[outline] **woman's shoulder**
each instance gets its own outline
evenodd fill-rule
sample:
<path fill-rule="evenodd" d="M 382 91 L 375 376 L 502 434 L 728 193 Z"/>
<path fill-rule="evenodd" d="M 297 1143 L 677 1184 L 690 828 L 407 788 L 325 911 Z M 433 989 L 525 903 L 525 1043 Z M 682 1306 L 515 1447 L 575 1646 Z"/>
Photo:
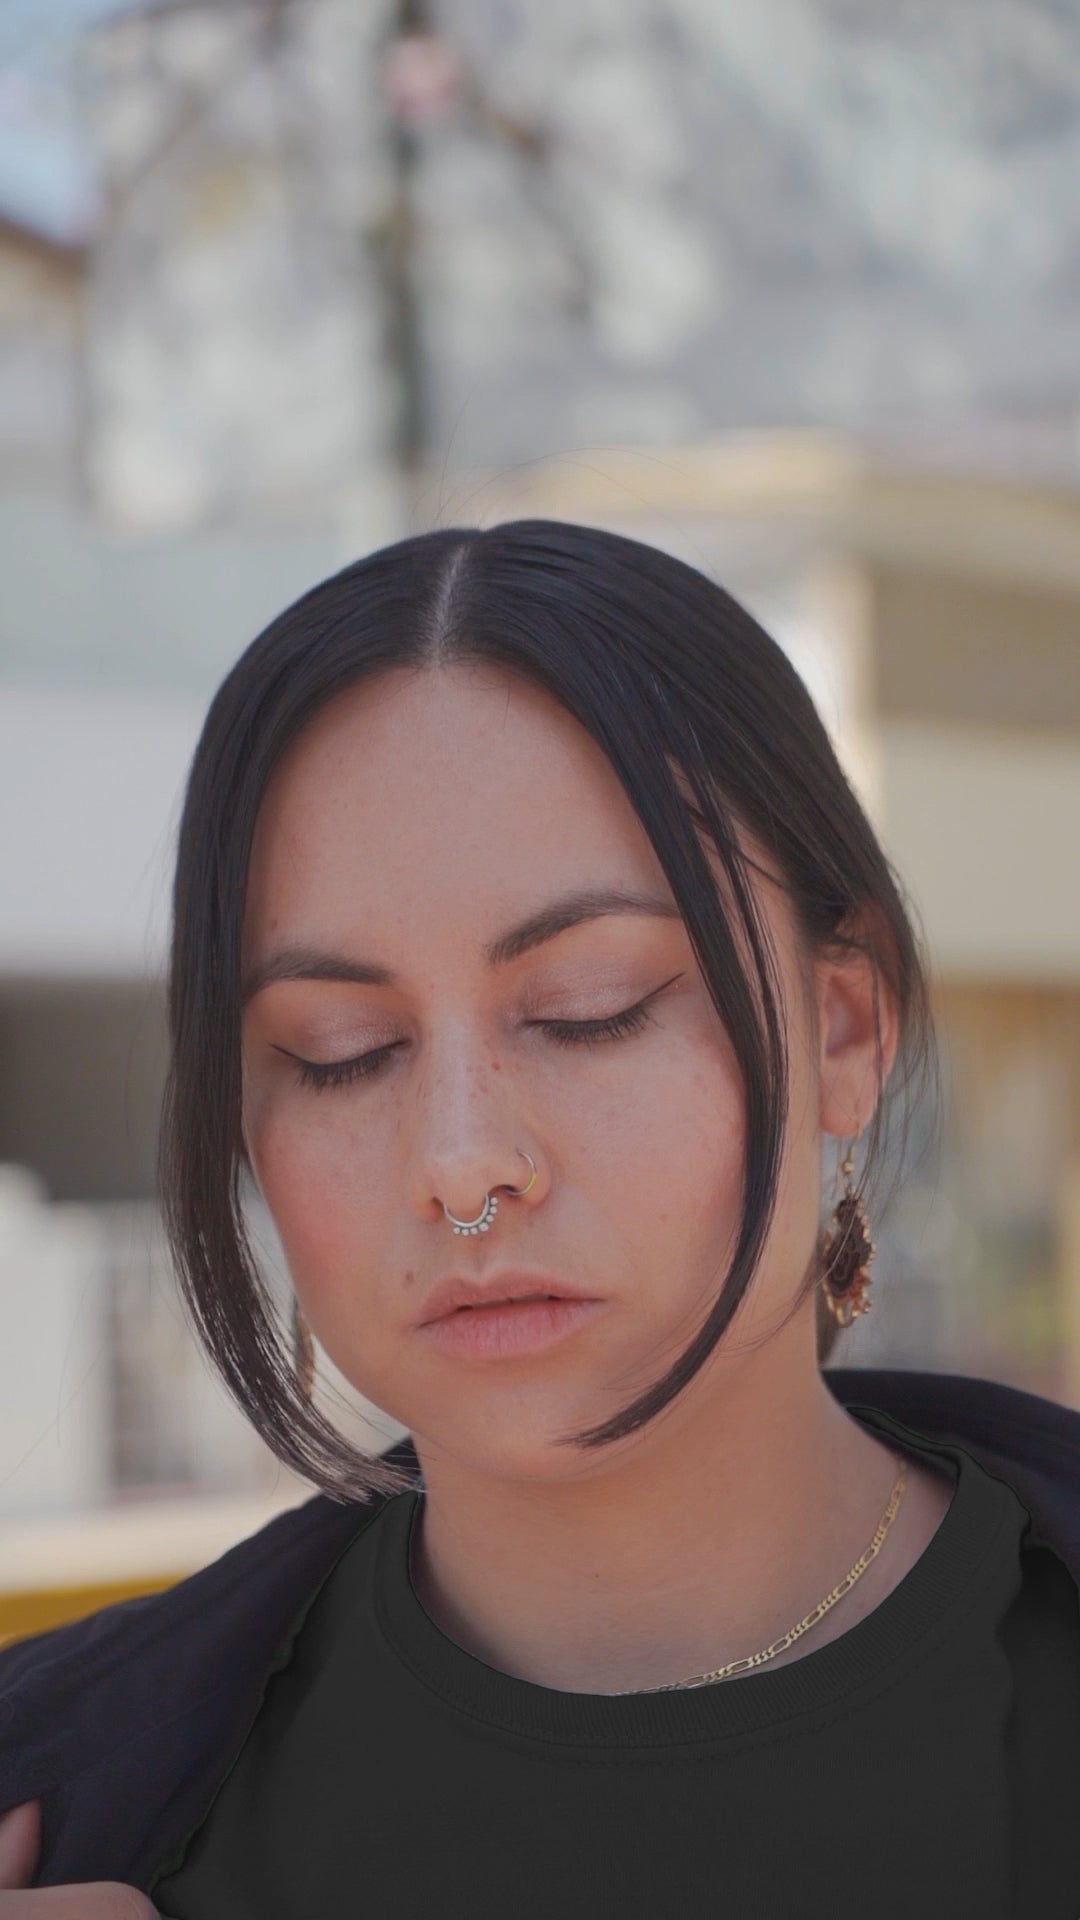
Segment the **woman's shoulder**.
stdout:
<path fill-rule="evenodd" d="M 824 1369 L 822 1376 L 838 1401 L 847 1408 L 861 1406 L 882 1413 L 918 1435 L 947 1440 L 969 1452 L 983 1468 L 1011 1485 L 1031 1514 L 1036 1534 L 1056 1551 L 1080 1585 L 1080 1410 L 1046 1397 L 984 1377 L 909 1369 L 836 1367 Z"/>
<path fill-rule="evenodd" d="M 296 1507 L 286 1509 L 203 1567 L 167 1587 L 109 1604 L 79 1617 L 0 1647 L 0 1807 L 15 1803 L 7 1798 L 7 1768 L 45 1737 L 58 1767 L 85 1764 L 99 1727 L 103 1735 L 136 1732 L 135 1721 L 182 1711 L 188 1702 L 225 1673 L 240 1686 L 247 1671 L 254 1670 L 337 1555 L 378 1506 L 348 1505 L 318 1493 Z M 71 1728 L 62 1760 L 58 1728 Z M 74 1716 L 69 1707 L 77 1695 L 81 1710 Z"/>
<path fill-rule="evenodd" d="M 0 1648 L 0 1812 L 39 1797 L 46 1808 L 43 1885 L 62 1880 L 129 1879 L 142 1848 L 154 1838 L 146 1807 L 171 1804 L 180 1783 L 192 1791 L 212 1771 L 237 1726 L 252 1712 L 276 1647 L 338 1557 L 383 1502 L 345 1504 L 319 1493 L 295 1508 L 286 1510 L 195 1573 L 159 1591 L 130 1598 Z M 52 1806 L 64 1808 L 59 1825 Z"/>
<path fill-rule="evenodd" d="M 82 1680 L 103 1679 L 116 1659 L 129 1663 L 163 1638 L 190 1628 L 196 1637 L 212 1613 L 217 1636 L 226 1630 L 230 1607 L 235 1605 L 250 1631 L 253 1611 L 275 1611 L 275 1602 L 289 1606 L 293 1591 L 317 1574 L 338 1545 L 352 1538 L 369 1509 L 316 1494 L 296 1507 L 285 1509 L 204 1566 L 163 1588 L 111 1603 L 56 1626 L 17 1639 L 0 1648 L 0 1739 L 12 1723 L 12 1693 L 33 1674 L 59 1679 L 69 1667 L 77 1667 Z"/>
<path fill-rule="evenodd" d="M 1080 1469 L 1080 1410 L 1056 1400 L 983 1376 L 904 1368 L 864 1368 L 836 1366 L 824 1369 L 822 1377 L 841 1404 L 868 1403 L 928 1431 L 952 1433 L 980 1446 L 1001 1450 L 1032 1465 Z"/>

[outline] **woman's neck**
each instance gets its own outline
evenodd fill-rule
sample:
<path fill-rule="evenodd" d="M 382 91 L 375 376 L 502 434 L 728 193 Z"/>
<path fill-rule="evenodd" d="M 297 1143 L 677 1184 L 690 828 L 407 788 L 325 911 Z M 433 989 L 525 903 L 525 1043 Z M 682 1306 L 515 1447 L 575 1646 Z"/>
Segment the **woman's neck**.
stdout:
<path fill-rule="evenodd" d="M 574 1481 L 505 1481 L 423 1462 L 426 1490 L 414 1537 L 412 1577 L 419 1599 L 437 1626 L 459 1646 L 498 1670 L 556 1690 L 610 1694 L 669 1685 L 765 1649 L 817 1606 L 869 1547 L 897 1479 L 898 1455 L 840 1406 L 815 1370 L 801 1397 L 771 1395 L 758 1378 L 739 1404 L 732 1397 L 676 1432 L 670 1422 L 663 1446 L 640 1447 L 610 1471 Z M 888 1594 L 923 1551 L 949 1504 L 948 1480 L 909 1458 L 904 1496 L 883 1547 L 857 1583 L 795 1646 L 766 1663 L 774 1668 L 838 1637 Z"/>

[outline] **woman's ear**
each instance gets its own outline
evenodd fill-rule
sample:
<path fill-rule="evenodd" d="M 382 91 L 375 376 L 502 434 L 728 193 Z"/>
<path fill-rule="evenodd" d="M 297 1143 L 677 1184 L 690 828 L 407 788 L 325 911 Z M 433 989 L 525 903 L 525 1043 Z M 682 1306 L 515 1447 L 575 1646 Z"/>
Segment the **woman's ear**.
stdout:
<path fill-rule="evenodd" d="M 880 962 L 882 932 L 890 937 L 876 908 L 845 921 L 840 931 L 845 938 L 858 942 L 859 946 L 836 945 L 820 956 L 815 966 L 819 1047 L 820 1105 L 819 1122 L 823 1130 L 842 1139 L 859 1135 L 868 1125 L 893 1069 L 899 1041 L 899 1024 L 895 1001 Z"/>

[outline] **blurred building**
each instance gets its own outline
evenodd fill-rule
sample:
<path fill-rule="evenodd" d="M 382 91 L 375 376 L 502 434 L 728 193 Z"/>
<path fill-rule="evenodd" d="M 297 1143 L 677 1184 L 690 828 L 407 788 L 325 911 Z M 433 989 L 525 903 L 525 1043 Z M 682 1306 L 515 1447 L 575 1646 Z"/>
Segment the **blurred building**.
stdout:
<path fill-rule="evenodd" d="M 1073 319 L 1080 291 L 1080 13 L 1042 0 L 1000 0 L 986 17 L 800 0 L 741 10 L 670 0 L 658 11 L 632 0 L 551 0 L 540 12 L 520 0 L 232 0 L 11 0 L 0 19 L 0 384 L 6 440 L 24 474 L 63 451 L 66 487 L 119 535 L 268 520 L 281 530 L 336 521 L 352 488 L 366 528 L 394 486 L 369 466 L 406 448 L 437 453 L 437 475 L 618 444 L 669 446 L 728 430 L 829 428 L 927 459 L 1067 481 L 1077 474 L 1080 402 Z M 420 508 L 426 520 L 443 513 L 438 480 Z"/>

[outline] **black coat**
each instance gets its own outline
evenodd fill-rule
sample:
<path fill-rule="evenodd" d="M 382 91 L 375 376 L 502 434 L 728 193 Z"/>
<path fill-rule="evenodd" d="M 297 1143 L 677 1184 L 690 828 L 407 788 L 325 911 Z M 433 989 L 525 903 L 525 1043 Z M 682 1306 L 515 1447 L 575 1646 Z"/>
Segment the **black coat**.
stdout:
<path fill-rule="evenodd" d="M 123 1881 L 145 1890 L 160 1860 L 201 1821 L 256 1715 L 273 1651 L 358 1526 L 364 1508 L 318 1494 L 273 1520 L 204 1568 L 165 1591 L 128 1600 L 0 1649 L 0 1812 L 37 1797 L 42 1800 L 41 1846 L 34 1886 L 101 1880 Z M 1015 1489 L 1080 1586 L 1080 1411 L 985 1379 L 918 1371 L 832 1367 L 822 1374 L 840 1404 L 878 1407 L 918 1431 L 957 1442 Z M 418 1474 L 417 1456 L 408 1438 L 385 1456 Z"/>

